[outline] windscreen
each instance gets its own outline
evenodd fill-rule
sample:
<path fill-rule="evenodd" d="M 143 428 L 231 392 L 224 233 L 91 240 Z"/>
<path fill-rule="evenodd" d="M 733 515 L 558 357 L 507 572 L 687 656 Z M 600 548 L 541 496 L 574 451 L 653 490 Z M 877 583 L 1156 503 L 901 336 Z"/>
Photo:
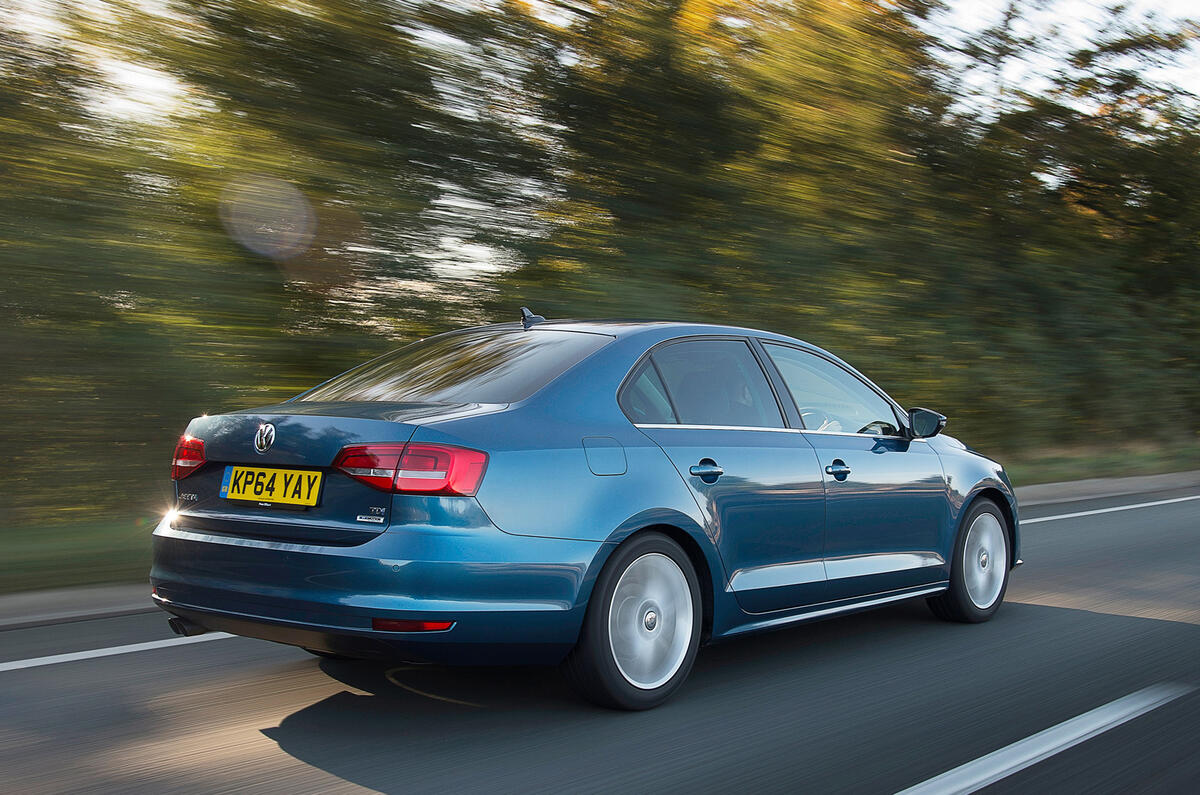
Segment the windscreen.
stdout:
<path fill-rule="evenodd" d="M 573 365 L 611 341 L 611 337 L 595 334 L 544 329 L 526 330 L 509 327 L 489 327 L 439 335 L 416 342 L 368 362 L 317 387 L 298 399 L 304 401 L 368 401 L 454 403 L 512 403 L 528 397 Z"/>

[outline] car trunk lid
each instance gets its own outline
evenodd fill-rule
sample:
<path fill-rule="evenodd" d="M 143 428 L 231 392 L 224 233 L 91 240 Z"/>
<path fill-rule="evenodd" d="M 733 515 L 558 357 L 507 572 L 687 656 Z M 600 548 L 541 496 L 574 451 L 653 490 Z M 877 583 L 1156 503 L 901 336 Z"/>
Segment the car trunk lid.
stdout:
<path fill-rule="evenodd" d="M 375 443 L 405 444 L 422 421 L 494 408 L 475 405 L 396 403 L 317 403 L 291 402 L 258 409 L 196 418 L 188 427 L 187 435 L 203 440 L 205 464 L 176 483 L 177 509 L 175 528 L 215 534 L 313 544 L 350 545 L 364 542 L 384 531 L 391 523 L 392 493 L 374 488 L 332 467 L 339 450 L 348 445 Z"/>

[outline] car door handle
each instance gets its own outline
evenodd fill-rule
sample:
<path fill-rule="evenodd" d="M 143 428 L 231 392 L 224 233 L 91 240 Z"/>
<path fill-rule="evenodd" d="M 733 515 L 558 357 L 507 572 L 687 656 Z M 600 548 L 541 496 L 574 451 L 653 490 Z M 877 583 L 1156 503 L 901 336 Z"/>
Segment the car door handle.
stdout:
<path fill-rule="evenodd" d="M 831 465 L 825 467 L 826 474 L 830 475 L 839 480 L 844 480 L 851 472 L 851 468 L 843 461 L 839 459 L 835 459 Z"/>
<path fill-rule="evenodd" d="M 691 475 L 699 477 L 704 481 L 708 483 L 715 482 L 717 478 L 724 474 L 724 468 L 718 465 L 711 459 L 705 459 L 701 460 L 698 464 L 690 467 L 689 471 Z"/>

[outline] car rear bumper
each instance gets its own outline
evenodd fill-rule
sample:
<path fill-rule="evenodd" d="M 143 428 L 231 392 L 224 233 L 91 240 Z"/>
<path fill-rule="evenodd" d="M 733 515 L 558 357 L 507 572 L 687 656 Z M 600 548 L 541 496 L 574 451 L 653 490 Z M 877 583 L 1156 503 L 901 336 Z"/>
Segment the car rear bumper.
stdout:
<path fill-rule="evenodd" d="M 154 562 L 151 574 L 155 602 L 163 609 L 210 629 L 348 655 L 458 664 L 556 663 L 577 641 L 595 566 L 605 544 L 509 535 L 492 526 L 480 512 L 481 520 L 468 527 L 445 528 L 405 524 L 354 547 L 315 546 L 210 534 L 172 528 L 166 519 L 153 531 Z M 455 622 L 449 630 L 426 632 L 383 632 L 372 630 L 372 619 L 404 619 Z"/>

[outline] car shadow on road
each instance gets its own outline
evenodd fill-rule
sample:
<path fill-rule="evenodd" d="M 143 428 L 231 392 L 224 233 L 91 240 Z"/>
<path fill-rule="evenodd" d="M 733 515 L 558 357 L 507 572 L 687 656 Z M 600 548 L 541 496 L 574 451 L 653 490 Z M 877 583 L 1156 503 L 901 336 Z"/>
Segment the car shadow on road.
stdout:
<path fill-rule="evenodd" d="M 1133 689 L 1186 669 L 1200 650 L 1200 626 L 1028 604 L 1008 604 L 989 624 L 961 625 L 939 622 L 917 601 L 703 648 L 689 680 L 668 704 L 644 713 L 622 713 L 596 708 L 577 699 L 554 668 L 459 668 L 321 660 L 321 670 L 348 688 L 296 712 L 263 733 L 292 757 L 354 783 L 383 792 L 442 791 L 491 791 L 655 789 L 654 782 L 670 782 L 671 788 L 735 786 L 748 775 L 779 784 L 802 774 L 808 788 L 827 776 L 845 786 L 847 766 L 853 760 L 851 778 L 865 785 L 875 775 L 894 783 L 914 766 L 910 748 L 936 742 L 960 723 L 955 742 L 976 741 L 985 752 L 1003 744 L 980 718 L 964 719 L 976 701 L 997 704 L 990 713 L 996 720 L 1020 723 L 1036 705 L 1056 701 L 1091 709 L 1090 693 L 1096 687 Z M 1035 731 L 1070 715 L 1045 723 L 1032 719 Z"/>

